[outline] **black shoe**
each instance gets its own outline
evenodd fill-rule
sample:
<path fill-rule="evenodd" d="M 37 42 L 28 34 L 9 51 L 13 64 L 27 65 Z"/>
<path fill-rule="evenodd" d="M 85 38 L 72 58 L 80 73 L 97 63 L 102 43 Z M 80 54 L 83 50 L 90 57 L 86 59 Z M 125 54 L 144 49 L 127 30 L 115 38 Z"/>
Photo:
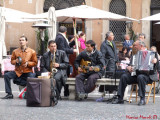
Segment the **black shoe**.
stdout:
<path fill-rule="evenodd" d="M 147 104 L 145 102 L 145 100 L 140 100 L 140 102 L 138 104 L 139 106 Z"/>
<path fill-rule="evenodd" d="M 62 98 L 63 97 L 59 96 L 58 100 L 62 100 Z"/>
<path fill-rule="evenodd" d="M 124 101 L 122 100 L 116 99 L 111 103 L 114 104 L 124 104 Z"/>
<path fill-rule="evenodd" d="M 68 86 L 67 84 L 64 88 L 64 96 L 67 97 L 69 96 L 69 91 Z"/>
<path fill-rule="evenodd" d="M 85 95 L 84 99 L 87 99 L 88 98 L 88 94 L 86 92 Z"/>
<path fill-rule="evenodd" d="M 11 94 L 7 94 L 6 96 L 1 99 L 13 99 L 13 95 Z"/>
<path fill-rule="evenodd" d="M 66 97 L 70 96 L 69 95 L 69 92 L 65 92 L 64 95 Z"/>
<path fill-rule="evenodd" d="M 79 92 L 81 93 L 77 93 L 78 97 L 79 102 L 80 101 L 84 99 L 87 99 L 88 96 L 89 95 L 83 92 Z"/>

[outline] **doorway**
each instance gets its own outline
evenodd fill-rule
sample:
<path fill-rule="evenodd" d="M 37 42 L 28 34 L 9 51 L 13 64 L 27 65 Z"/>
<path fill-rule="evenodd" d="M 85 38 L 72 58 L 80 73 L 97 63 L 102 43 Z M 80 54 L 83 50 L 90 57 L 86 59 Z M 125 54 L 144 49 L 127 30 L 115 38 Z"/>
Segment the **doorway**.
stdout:
<path fill-rule="evenodd" d="M 160 24 L 154 24 L 160 21 L 152 21 L 151 24 L 151 39 L 150 43 L 151 41 L 151 46 L 156 46 L 157 48 L 158 53 L 160 53 L 160 46 L 159 48 L 160 44 L 160 33 L 159 35 L 160 29 Z M 158 10 L 151 10 L 152 15 L 159 13 L 160 13 L 160 9 L 156 9 Z"/>

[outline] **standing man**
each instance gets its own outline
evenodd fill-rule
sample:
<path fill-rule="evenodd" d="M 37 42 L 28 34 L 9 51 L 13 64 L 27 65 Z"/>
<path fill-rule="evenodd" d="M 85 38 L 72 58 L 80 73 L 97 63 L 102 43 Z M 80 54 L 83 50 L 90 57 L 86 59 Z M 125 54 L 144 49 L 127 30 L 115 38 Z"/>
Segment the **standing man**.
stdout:
<path fill-rule="evenodd" d="M 101 45 L 100 50 L 105 60 L 105 65 L 106 71 L 109 71 L 114 73 L 116 68 L 116 62 L 118 62 L 118 59 L 116 46 L 114 41 L 112 40 L 114 40 L 114 36 L 113 32 L 110 31 L 106 33 L 106 37 L 104 41 Z"/>
<path fill-rule="evenodd" d="M 138 94 L 140 97 L 140 103 L 139 101 L 138 105 L 145 105 L 145 94 L 146 84 L 152 83 L 154 80 L 158 80 L 157 70 L 158 68 L 158 62 L 157 55 L 156 53 L 156 57 L 152 59 L 152 63 L 156 64 L 154 66 L 154 73 L 152 74 L 146 75 L 148 74 L 140 73 L 135 76 L 131 76 L 131 72 L 132 73 L 134 69 L 130 64 L 127 68 L 128 72 L 127 72 L 122 75 L 120 79 L 118 93 L 117 92 L 118 98 L 119 99 L 117 99 L 112 103 L 115 104 L 122 104 L 124 103 L 123 98 L 125 89 L 128 84 L 130 85 L 131 84 L 135 84 L 137 83 L 139 88 L 138 93 Z M 146 50 L 145 45 L 145 43 L 143 41 L 139 40 L 137 40 L 134 44 L 135 49 L 140 50 Z M 132 63 L 132 59 L 131 62 L 129 63 Z"/>
<path fill-rule="evenodd" d="M 86 42 L 86 49 L 80 53 L 77 57 L 75 61 L 75 65 L 76 69 L 81 73 L 76 76 L 76 91 L 78 95 L 78 100 L 84 100 L 82 99 L 87 98 L 87 94 L 91 92 L 95 87 L 95 82 L 96 84 L 97 79 L 101 78 L 103 74 L 104 60 L 102 56 L 101 52 L 98 51 L 95 47 L 95 42 L 92 40 L 90 40 Z M 81 64 L 82 62 L 83 61 L 89 64 L 85 64 L 85 69 L 84 66 Z M 85 79 L 87 79 L 87 80 L 86 84 L 84 84 Z"/>
<path fill-rule="evenodd" d="M 20 46 L 20 47 L 14 50 L 11 57 L 11 64 L 15 65 L 15 71 L 8 72 L 4 74 L 5 90 L 5 91 L 7 94 L 6 96 L 1 99 L 13 99 L 13 95 L 12 93 L 10 80 L 13 79 L 13 82 L 18 85 L 25 86 L 26 86 L 27 82 L 27 77 L 35 77 L 35 75 L 32 70 L 32 66 L 33 67 L 37 65 L 37 59 L 36 52 L 32 49 L 27 46 L 28 42 L 27 37 L 23 36 L 21 36 L 19 40 Z"/>
<path fill-rule="evenodd" d="M 41 68 L 41 72 L 49 72 L 49 75 L 51 75 L 51 72 L 54 72 L 50 69 L 54 69 L 55 72 L 53 77 L 56 81 L 56 85 L 58 92 L 58 98 L 60 97 L 61 89 L 62 89 L 62 85 L 66 86 L 65 85 L 65 82 L 67 78 L 66 70 L 68 66 L 69 62 L 68 58 L 65 52 L 61 50 L 57 50 L 57 46 L 55 41 L 52 40 L 48 42 L 48 44 L 49 52 L 44 53 L 44 54 L 41 59 L 40 68 Z"/>
<path fill-rule="evenodd" d="M 125 41 L 123 43 L 123 47 L 127 47 L 127 52 L 128 54 L 131 50 L 132 52 L 132 49 L 134 41 L 132 40 L 130 40 L 130 36 L 127 34 L 125 35 L 124 36 Z"/>
<path fill-rule="evenodd" d="M 146 36 L 144 33 L 140 33 L 139 36 L 139 40 L 143 41 L 144 43 Z"/>
<path fill-rule="evenodd" d="M 55 42 L 56 40 L 57 48 L 58 50 L 62 50 L 65 51 L 69 59 L 69 54 L 73 54 L 74 52 L 78 52 L 77 49 L 74 49 L 70 48 L 69 43 L 69 42 L 66 36 L 67 32 L 67 28 L 64 26 L 60 26 L 59 31 L 59 32 L 56 37 Z M 64 96 L 69 96 L 69 94 L 68 85 L 65 85 L 64 88 L 65 88 L 64 91 Z M 70 74 L 70 67 L 68 64 L 67 72 L 67 76 L 71 75 Z"/>
<path fill-rule="evenodd" d="M 57 48 L 58 50 L 62 50 L 66 52 L 67 56 L 69 56 L 69 54 L 73 54 L 74 52 L 78 52 L 77 49 L 74 49 L 70 48 L 69 43 L 69 42 L 66 36 L 67 34 L 67 28 L 64 26 L 60 26 L 59 31 L 59 32 L 56 37 L 55 42 L 56 40 Z"/>

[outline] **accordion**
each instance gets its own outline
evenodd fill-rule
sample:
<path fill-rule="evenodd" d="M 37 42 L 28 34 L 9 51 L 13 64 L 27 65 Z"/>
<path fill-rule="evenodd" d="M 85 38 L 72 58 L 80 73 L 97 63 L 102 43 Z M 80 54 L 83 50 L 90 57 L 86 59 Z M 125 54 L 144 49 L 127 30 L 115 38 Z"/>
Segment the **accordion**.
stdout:
<path fill-rule="evenodd" d="M 154 71 L 154 64 L 152 62 L 153 58 L 155 58 L 155 52 L 146 50 L 144 51 L 138 51 L 137 54 L 134 55 L 131 62 L 131 66 L 132 66 L 134 70 L 133 71 L 131 74 L 133 76 L 137 74 L 142 74 L 140 73 L 146 74 L 148 75 L 153 73 Z"/>

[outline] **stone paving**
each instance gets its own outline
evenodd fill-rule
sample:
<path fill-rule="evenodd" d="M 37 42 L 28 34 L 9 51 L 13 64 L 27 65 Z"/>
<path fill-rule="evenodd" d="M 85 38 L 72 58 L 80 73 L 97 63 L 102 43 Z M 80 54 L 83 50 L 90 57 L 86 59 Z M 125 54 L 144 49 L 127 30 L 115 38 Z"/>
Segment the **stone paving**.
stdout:
<path fill-rule="evenodd" d="M 127 120 L 131 119 L 133 120 L 138 119 L 143 120 L 147 119 L 148 120 L 156 119 L 157 116 L 157 120 L 160 120 L 160 93 L 156 94 L 156 102 L 154 105 L 151 98 L 148 104 L 148 105 L 142 106 L 138 106 L 136 105 L 138 104 L 133 101 L 130 105 L 127 101 L 125 104 L 121 105 L 107 104 L 107 102 L 96 102 L 96 99 L 100 96 L 94 97 L 93 98 L 93 94 L 89 95 L 88 99 L 84 101 L 70 101 L 65 98 L 58 102 L 58 103 L 59 104 L 54 107 L 26 107 L 26 100 L 18 98 L 18 86 L 13 84 L 12 83 L 12 88 L 14 96 L 14 99 L 10 100 L 4 100 L 0 99 L 0 120 Z M 4 83 L 3 78 L 0 78 L 0 97 L 1 97 L 5 96 L 4 87 Z"/>

